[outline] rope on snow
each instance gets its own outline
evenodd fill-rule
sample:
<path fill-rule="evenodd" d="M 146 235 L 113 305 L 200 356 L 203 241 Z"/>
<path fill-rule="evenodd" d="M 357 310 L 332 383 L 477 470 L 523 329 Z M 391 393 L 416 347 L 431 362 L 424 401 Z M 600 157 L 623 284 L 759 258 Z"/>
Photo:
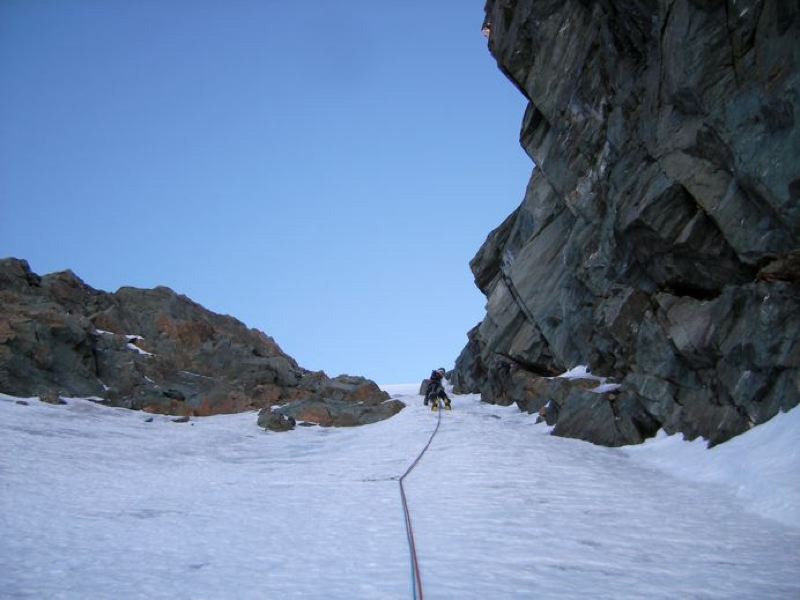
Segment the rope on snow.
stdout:
<path fill-rule="evenodd" d="M 405 472 L 399 479 L 399 485 L 410 555 L 413 596 L 414 600 L 423 600 L 423 589 L 415 543 L 414 534 L 406 495 L 403 484 L 403 480 L 410 474 L 417 465 L 431 444 L 439 429 L 441 421 L 441 413 L 442 407 L 440 406 L 438 412 L 436 425 L 428 441 L 422 450 Z M 434 400 L 438 403 L 438 399 Z"/>

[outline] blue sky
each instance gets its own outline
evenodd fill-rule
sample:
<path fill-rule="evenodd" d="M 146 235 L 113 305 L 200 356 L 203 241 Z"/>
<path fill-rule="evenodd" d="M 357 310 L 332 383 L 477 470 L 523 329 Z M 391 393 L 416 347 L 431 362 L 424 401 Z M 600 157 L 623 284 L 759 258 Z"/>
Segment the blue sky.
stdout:
<path fill-rule="evenodd" d="M 0 256 L 24 257 L 39 274 L 71 268 L 91 286 L 113 292 L 121 286 L 152 287 L 163 284 L 215 311 L 231 315 L 275 338 L 306 369 L 365 375 L 383 383 L 418 381 L 439 365 L 449 369 L 466 342 L 466 332 L 483 317 L 485 299 L 475 286 L 468 263 L 489 233 L 520 203 L 532 166 L 517 142 L 525 100 L 498 70 L 480 33 L 484 0 L 404 0 L 329 2 L 98 0 L 2 0 L 0 12 Z"/>

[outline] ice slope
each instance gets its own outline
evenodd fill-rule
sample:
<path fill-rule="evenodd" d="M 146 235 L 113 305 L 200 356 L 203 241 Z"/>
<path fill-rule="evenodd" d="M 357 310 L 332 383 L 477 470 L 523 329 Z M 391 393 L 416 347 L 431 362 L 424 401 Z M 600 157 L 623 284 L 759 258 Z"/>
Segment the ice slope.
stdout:
<path fill-rule="evenodd" d="M 256 427 L 254 414 L 215 416 L 178 424 L 164 417 L 105 407 L 80 399 L 58 406 L 0 396 L 0 598 L 411 598 L 410 566 L 397 480 L 429 438 L 437 417 L 423 406 L 414 386 L 387 387 L 410 406 L 388 421 L 353 429 L 301 428 L 286 434 L 265 433 Z M 758 516 L 758 496 L 736 496 L 749 466 L 742 452 L 760 451 L 758 465 L 782 450 L 748 442 L 759 427 L 740 438 L 745 449 L 724 454 L 666 438 L 632 449 L 608 449 L 546 435 L 548 429 L 514 409 L 481 404 L 476 396 L 457 396 L 427 454 L 406 481 L 426 598 L 799 598 L 800 590 L 800 528 L 790 525 L 798 496 L 797 463 L 766 474 L 759 486 L 779 485 L 785 504 L 772 511 L 781 521 Z M 798 413 L 779 416 L 774 426 L 797 439 Z M 738 470 L 734 478 L 721 477 L 723 463 Z M 683 459 L 701 465 L 694 472 Z"/>

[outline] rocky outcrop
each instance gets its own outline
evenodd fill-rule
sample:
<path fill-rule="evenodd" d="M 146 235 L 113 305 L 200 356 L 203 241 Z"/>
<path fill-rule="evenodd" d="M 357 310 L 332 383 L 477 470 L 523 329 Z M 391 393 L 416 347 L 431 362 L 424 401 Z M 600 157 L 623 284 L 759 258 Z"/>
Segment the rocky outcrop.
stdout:
<path fill-rule="evenodd" d="M 276 418 L 293 422 L 310 423 L 326 427 L 346 427 L 370 424 L 393 416 L 406 406 L 400 400 L 392 399 L 373 382 L 362 377 L 342 376 L 330 379 L 315 373 L 310 375 L 301 383 L 305 396 L 274 409 L 266 408 L 259 413 L 259 424 L 266 427 L 265 423 L 273 423 Z"/>
<path fill-rule="evenodd" d="M 522 123 L 521 143 L 536 165 L 523 202 L 488 238 L 471 263 L 476 283 L 488 298 L 486 318 L 472 331 L 453 378 L 457 391 L 482 392 L 485 401 L 545 405 L 553 394 L 547 384 L 521 385 L 518 380 L 543 379 L 577 365 L 587 365 L 597 374 L 612 377 L 622 385 L 613 400 L 605 394 L 570 393 L 555 423 L 555 432 L 611 445 L 640 441 L 658 428 L 719 443 L 797 404 L 800 397 L 800 161 L 800 112 L 800 8 L 794 3 L 765 0 L 582 1 L 488 0 L 484 32 L 500 68 L 530 101 Z"/>
<path fill-rule="evenodd" d="M 94 396 L 112 405 L 158 413 L 198 416 L 258 409 L 304 399 L 358 405 L 365 403 L 380 404 L 390 397 L 366 378 L 342 376 L 331 380 L 323 373 L 304 370 L 269 337 L 229 316 L 216 314 L 165 287 L 150 289 L 123 288 L 112 294 L 93 289 L 69 271 L 41 277 L 31 272 L 25 260 L 5 259 L 0 264 L 0 391 L 19 396 Z"/>
<path fill-rule="evenodd" d="M 277 432 L 282 432 L 289 431 L 295 428 L 296 424 L 296 420 L 292 417 L 288 417 L 280 413 L 267 408 L 266 408 L 259 411 L 258 421 L 258 425 L 266 430 Z"/>

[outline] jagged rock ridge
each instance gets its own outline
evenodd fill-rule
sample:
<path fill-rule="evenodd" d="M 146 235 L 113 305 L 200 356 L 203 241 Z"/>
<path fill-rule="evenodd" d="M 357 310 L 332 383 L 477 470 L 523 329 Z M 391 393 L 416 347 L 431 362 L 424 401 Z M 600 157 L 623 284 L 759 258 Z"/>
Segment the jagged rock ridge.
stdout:
<path fill-rule="evenodd" d="M 522 204 L 488 238 L 471 263 L 476 283 L 488 298 L 486 318 L 468 334 L 470 341 L 458 359 L 454 376 L 457 391 L 481 391 L 484 399 L 546 414 L 558 433 L 610 445 L 638 442 L 661 428 L 718 443 L 797 404 L 800 397 L 800 161 L 800 113 L 800 6 L 773 0 L 602 0 L 488 0 L 484 30 L 499 67 L 529 100 L 521 131 L 521 143 L 536 165 Z M 562 392 L 563 382 L 543 378 L 581 364 L 622 383 L 612 396 L 575 388 Z"/>
<path fill-rule="evenodd" d="M 304 370 L 268 336 L 229 316 L 216 314 L 167 288 L 141 289 L 125 287 L 112 294 L 95 290 L 70 271 L 38 277 L 24 260 L 2 259 L 0 269 L 0 391 L 19 396 L 54 394 L 97 397 L 112 405 L 160 413 L 199 416 L 266 408 L 295 402 L 316 403 L 331 412 L 321 421 L 306 413 L 297 416 L 324 425 L 354 425 L 392 416 L 404 406 L 398 401 L 388 401 L 388 395 L 366 378 L 342 376 L 332 379 L 323 373 Z M 342 419 L 336 418 L 343 410 L 348 414 Z"/>

